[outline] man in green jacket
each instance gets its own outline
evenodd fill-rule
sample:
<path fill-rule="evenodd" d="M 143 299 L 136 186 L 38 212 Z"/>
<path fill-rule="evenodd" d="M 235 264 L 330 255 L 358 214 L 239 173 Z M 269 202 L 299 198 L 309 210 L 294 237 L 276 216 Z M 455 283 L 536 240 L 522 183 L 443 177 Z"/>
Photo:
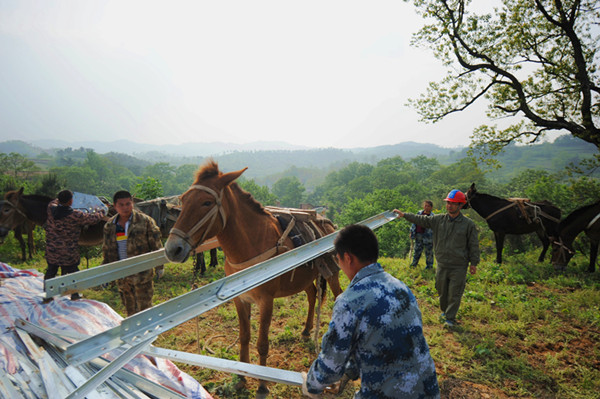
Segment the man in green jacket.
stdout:
<path fill-rule="evenodd" d="M 445 199 L 447 214 L 439 215 L 425 216 L 406 213 L 396 209 L 394 210 L 400 217 L 404 217 L 407 221 L 433 230 L 434 253 L 437 261 L 436 282 L 436 289 L 439 295 L 443 319 L 447 326 L 452 327 L 456 325 L 456 317 L 465 287 L 467 270 L 470 264 L 470 273 L 475 275 L 477 266 L 480 260 L 480 255 L 477 229 L 475 223 L 463 215 L 460 210 L 466 202 L 466 197 L 461 191 L 453 189 Z"/>

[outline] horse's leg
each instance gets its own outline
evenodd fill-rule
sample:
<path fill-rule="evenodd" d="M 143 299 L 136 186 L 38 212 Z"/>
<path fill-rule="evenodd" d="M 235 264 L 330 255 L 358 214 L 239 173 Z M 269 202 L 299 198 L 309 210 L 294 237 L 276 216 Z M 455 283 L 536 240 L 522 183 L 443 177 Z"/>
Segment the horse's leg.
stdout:
<path fill-rule="evenodd" d="M 33 229 L 31 225 L 27 222 L 28 224 L 26 228 L 27 232 L 28 239 L 28 243 L 29 259 L 32 259 L 33 255 L 35 252 Z"/>
<path fill-rule="evenodd" d="M 234 302 L 238 316 L 239 328 L 240 352 L 239 357 L 240 361 L 249 363 L 249 345 L 251 332 L 250 327 L 251 308 L 251 304 L 242 300 L 239 298 L 234 298 Z M 245 377 L 240 375 L 239 378 L 240 380 L 234 389 L 238 390 L 244 388 L 246 383 Z"/>
<path fill-rule="evenodd" d="M 210 262 L 209 266 L 214 267 L 218 265 L 217 249 L 215 248 L 214 248 L 210 250 Z"/>
<path fill-rule="evenodd" d="M 588 272 L 593 273 L 595 270 L 595 266 L 597 259 L 599 243 L 591 241 L 590 244 L 590 263 L 588 268 Z"/>
<path fill-rule="evenodd" d="M 196 276 L 198 272 L 199 271 L 201 275 L 205 275 L 204 274 L 206 270 L 206 266 L 203 252 L 200 252 L 195 255 L 196 259 L 194 273 Z"/>
<path fill-rule="evenodd" d="M 543 262 L 545 257 L 545 255 L 550 244 L 550 242 L 548 236 L 544 231 L 540 229 L 541 230 L 536 230 L 536 233 L 540 239 L 542 243 L 543 247 L 542 251 L 538 259 L 538 262 Z"/>
<path fill-rule="evenodd" d="M 330 288 L 331 289 L 334 296 L 334 300 L 339 295 L 343 292 L 342 291 L 339 280 L 339 272 L 336 272 L 327 280 Z"/>
<path fill-rule="evenodd" d="M 502 262 L 502 256 L 503 246 L 505 235 L 505 233 L 498 232 L 494 232 L 495 239 L 496 243 L 497 254 L 496 263 L 501 264 Z"/>
<path fill-rule="evenodd" d="M 264 298 L 259 305 L 260 309 L 259 308 L 260 317 L 258 337 L 257 342 L 257 346 L 259 357 L 259 365 L 266 366 L 269 348 L 269 338 L 268 336 L 272 319 L 273 309 L 273 298 Z M 256 399 L 263 399 L 267 397 L 269 393 L 269 390 L 265 380 L 259 380 L 259 385 L 256 396 Z M 314 295 L 312 306 L 314 316 Z M 309 305 L 310 307 L 310 300 Z"/>
<path fill-rule="evenodd" d="M 304 339 L 308 339 L 314 324 L 314 316 L 316 299 L 317 289 L 312 282 L 305 290 L 307 295 L 308 303 L 308 313 L 307 318 L 305 323 L 305 327 L 301 334 Z"/>
<path fill-rule="evenodd" d="M 21 226 L 17 226 L 13 231 L 15 237 L 19 243 L 21 248 L 23 262 L 27 261 L 26 254 L 26 245 L 23 239 Z"/>

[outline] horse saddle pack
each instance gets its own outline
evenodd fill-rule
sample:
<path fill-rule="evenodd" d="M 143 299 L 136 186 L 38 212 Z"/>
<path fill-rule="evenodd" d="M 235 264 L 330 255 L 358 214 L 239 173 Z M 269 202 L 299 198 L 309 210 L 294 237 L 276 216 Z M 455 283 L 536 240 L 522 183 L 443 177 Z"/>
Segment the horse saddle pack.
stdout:
<path fill-rule="evenodd" d="M 525 205 L 528 204 L 532 201 L 527 198 L 509 198 L 508 200 L 512 202 L 517 206 L 521 213 L 521 216 L 530 224 L 534 220 L 538 219 L 535 214 L 535 208 L 531 207 Z"/>
<path fill-rule="evenodd" d="M 288 235 L 296 248 L 307 243 L 326 236 L 329 232 L 325 229 L 325 225 L 330 226 L 335 231 L 335 225 L 328 219 L 318 214 L 314 210 L 310 210 L 291 208 L 281 208 L 268 206 L 264 208 L 276 217 L 283 231 L 285 231 L 293 220 L 294 224 Z M 324 255 L 314 260 L 313 263 L 318 269 L 321 275 L 326 278 L 331 277 L 339 269 L 332 255 Z"/>

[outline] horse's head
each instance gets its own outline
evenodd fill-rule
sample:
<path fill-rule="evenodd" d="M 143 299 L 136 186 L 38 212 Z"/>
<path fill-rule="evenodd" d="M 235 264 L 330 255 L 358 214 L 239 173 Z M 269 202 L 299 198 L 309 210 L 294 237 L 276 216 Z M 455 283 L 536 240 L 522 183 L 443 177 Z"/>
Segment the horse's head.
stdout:
<path fill-rule="evenodd" d="M 9 191 L 5 194 L 4 200 L 0 201 L 0 238 L 5 238 L 8 233 L 15 228 L 23 223 L 27 218 L 23 211 L 19 207 L 20 199 L 23 193 L 23 187 L 19 190 Z"/>
<path fill-rule="evenodd" d="M 476 196 L 477 192 L 475 185 L 475 183 L 472 183 L 472 184 L 465 194 L 467 201 L 463 206 L 462 209 L 466 209 L 470 208 L 470 200 L 474 198 Z"/>
<path fill-rule="evenodd" d="M 185 262 L 191 251 L 207 239 L 217 235 L 225 228 L 227 221 L 228 205 L 224 199 L 224 194 L 229 187 L 247 168 L 235 172 L 223 173 L 219 171 L 217 163 L 211 160 L 197 171 L 194 184 L 181 196 L 181 211 L 165 245 L 165 253 L 168 259 L 173 262 Z"/>
<path fill-rule="evenodd" d="M 558 237 L 550 237 L 552 244 L 552 259 L 551 257 L 552 264 L 555 270 L 560 271 L 564 271 L 571 258 L 575 255 L 575 251 L 571 243 L 563 242 L 562 238 Z"/>

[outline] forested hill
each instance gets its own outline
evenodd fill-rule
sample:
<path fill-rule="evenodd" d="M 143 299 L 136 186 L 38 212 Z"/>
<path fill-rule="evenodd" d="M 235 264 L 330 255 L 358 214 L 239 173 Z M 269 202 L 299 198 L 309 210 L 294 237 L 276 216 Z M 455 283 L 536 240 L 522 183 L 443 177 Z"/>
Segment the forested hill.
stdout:
<path fill-rule="evenodd" d="M 286 149 L 284 143 L 259 143 L 243 145 L 227 145 L 223 143 L 191 143 L 181 146 L 154 146 L 123 141 L 111 143 L 87 142 L 74 143 L 70 147 L 63 142 L 46 141 L 30 144 L 20 141 L 9 141 L 0 143 L 0 152 L 5 153 L 17 152 L 31 159 L 60 156 L 65 157 L 78 152 L 67 150 L 71 148 L 91 149 L 100 154 L 110 153 L 112 159 L 119 158 L 131 169 L 137 163 L 139 168 L 159 162 L 164 162 L 174 166 L 180 166 L 185 164 L 200 165 L 209 155 L 216 159 L 223 170 L 236 170 L 245 167 L 249 168 L 245 175 L 250 178 L 263 178 L 281 173 L 291 168 L 302 168 L 319 169 L 326 172 L 339 169 L 353 162 L 374 164 L 383 159 L 399 156 L 406 160 L 422 155 L 435 158 L 442 164 L 448 165 L 466 156 L 466 148 L 446 148 L 435 145 L 410 142 L 367 148 L 339 149 L 334 148 L 310 149 L 288 146 Z M 523 169 L 541 169 L 551 172 L 559 171 L 572 162 L 576 163 L 597 153 L 596 147 L 579 139 L 567 135 L 558 138 L 553 143 L 525 146 L 510 145 L 498 159 L 503 167 L 490 173 L 491 178 L 502 181 L 506 181 L 515 176 Z M 200 154 L 196 156 L 185 155 L 192 153 Z"/>

